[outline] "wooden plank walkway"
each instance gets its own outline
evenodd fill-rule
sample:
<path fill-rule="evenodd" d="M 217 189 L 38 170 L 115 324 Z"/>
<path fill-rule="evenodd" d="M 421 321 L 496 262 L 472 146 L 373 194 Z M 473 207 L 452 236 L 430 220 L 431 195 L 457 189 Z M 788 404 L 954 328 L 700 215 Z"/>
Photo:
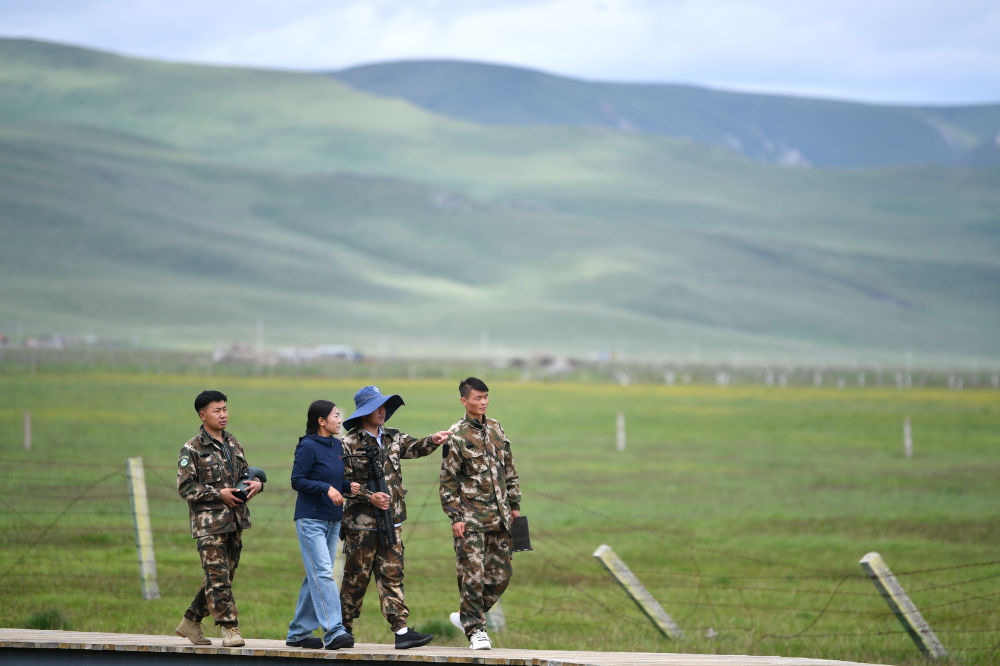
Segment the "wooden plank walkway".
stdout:
<path fill-rule="evenodd" d="M 38 630 L 0 628 L 0 649 L 84 650 L 132 653 L 206 655 L 322 659 L 372 663 L 380 661 L 401 664 L 445 663 L 508 666 L 816 666 L 858 666 L 858 662 L 768 656 L 712 655 L 657 653 L 589 652 L 507 649 L 474 652 L 466 648 L 429 646 L 406 650 L 396 650 L 389 645 L 359 643 L 354 648 L 336 651 L 310 650 L 286 647 L 283 640 L 256 639 L 248 638 L 244 648 L 221 648 L 221 639 L 215 638 L 212 646 L 196 647 L 185 639 L 173 636 Z"/>

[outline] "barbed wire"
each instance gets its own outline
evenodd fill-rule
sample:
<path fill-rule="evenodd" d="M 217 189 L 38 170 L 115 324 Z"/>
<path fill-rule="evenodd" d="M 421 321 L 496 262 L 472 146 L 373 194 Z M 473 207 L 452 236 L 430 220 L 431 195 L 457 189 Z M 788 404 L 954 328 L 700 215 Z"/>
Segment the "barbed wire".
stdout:
<path fill-rule="evenodd" d="M 955 582 L 940 584 L 934 584 L 923 587 L 914 588 L 913 593 L 919 593 L 932 590 L 936 590 L 947 589 L 975 583 L 979 583 L 983 581 L 996 579 L 1000 578 L 1000 573 L 976 578 L 963 580 Z"/>
<path fill-rule="evenodd" d="M 110 477 L 121 473 L 116 470 L 108 473 L 100 477 L 84 488 L 76 497 L 69 500 L 64 507 L 54 520 L 44 527 L 35 543 L 31 545 L 6 569 L 2 573 L 7 574 L 17 566 L 22 563 L 24 559 L 33 549 L 41 539 L 45 537 L 48 533 L 69 510 L 84 498 L 89 490 Z"/>
<path fill-rule="evenodd" d="M 927 611 L 959 604 L 966 604 L 972 601 L 991 599 L 1000 596 L 1000 592 L 996 592 L 985 595 L 967 595 L 957 600 L 949 602 L 945 602 L 936 604 L 924 605 L 923 609 Z"/>
<path fill-rule="evenodd" d="M 789 639 L 800 637 L 819 622 L 827 612 L 835 613 L 840 611 L 830 610 L 830 606 L 843 584 L 849 578 L 845 576 L 838 582 L 836 587 L 830 595 L 826 603 L 813 620 L 803 629 L 797 633 L 780 637 Z M 856 614 L 861 614 L 861 612 L 855 611 Z M 767 636 L 765 633 L 762 638 Z"/>
<path fill-rule="evenodd" d="M 862 638 L 872 636 L 897 636 L 908 635 L 908 632 L 902 629 L 890 630 L 859 632 L 843 632 L 817 633 L 809 634 L 809 638 L 813 639 L 818 638 Z M 771 635 L 767 636 L 760 636 L 761 640 L 785 640 L 789 637 L 778 635 Z"/>
<path fill-rule="evenodd" d="M 623 534 L 642 534 L 687 550 L 690 572 L 637 570 L 635 575 L 667 585 L 662 602 L 686 611 L 680 619 L 683 624 L 702 613 L 710 613 L 711 627 L 703 620 L 689 631 L 723 631 L 746 634 L 751 643 L 808 638 L 812 640 L 907 635 L 903 630 L 875 630 L 867 632 L 813 632 L 830 615 L 892 621 L 892 612 L 852 607 L 857 600 L 878 598 L 877 592 L 844 589 L 847 584 L 869 580 L 865 574 L 817 567 L 750 553 L 703 547 L 689 542 L 689 534 L 625 523 L 619 518 L 544 491 L 535 491 L 533 495 L 568 507 Z M 20 477 L 30 483 L 29 492 L 0 499 L 10 518 L 19 516 L 21 500 L 38 503 L 57 499 L 64 504 L 58 508 L 33 506 L 30 515 L 47 519 L 43 526 L 8 520 L 11 529 L 3 538 L 4 545 L 27 546 L 0 574 L 7 590 L 31 591 L 31 581 L 22 581 L 14 570 L 40 545 L 90 534 L 90 529 L 79 521 L 104 521 L 100 530 L 119 540 L 134 530 L 131 525 L 114 523 L 132 519 L 123 469 L 115 469 L 86 482 L 75 482 L 76 496 L 65 497 L 65 484 L 51 483 L 51 477 L 29 473 Z M 557 531 L 544 528 L 544 522 L 533 530 L 536 552 L 532 555 L 547 571 L 573 571 L 560 579 L 560 587 L 541 586 L 531 601 L 520 605 L 522 617 L 532 618 L 550 612 L 586 613 L 600 617 L 638 612 L 624 595 L 597 595 L 594 590 L 607 590 L 608 580 L 587 548 L 570 542 Z M 933 620 L 942 636 L 997 636 L 996 630 L 954 626 L 969 619 L 998 615 L 993 602 L 1000 592 L 964 593 L 960 588 L 996 580 L 1000 573 L 948 581 L 927 581 L 911 590 L 918 595 L 946 590 L 960 594 L 958 598 L 922 606 L 926 612 L 958 607 L 969 612 Z M 419 480 L 408 484 L 410 513 L 408 542 L 439 540 L 436 530 L 447 527 L 446 517 L 437 510 L 437 482 Z M 186 507 L 175 493 L 174 466 L 148 465 L 143 467 L 155 490 L 149 494 L 151 518 L 160 523 L 186 517 Z M 804 628 L 792 633 L 759 633 L 760 612 L 768 615 L 806 613 L 812 615 Z M 255 525 L 266 528 L 281 516 L 292 516 L 289 505 L 296 492 L 279 486 L 268 488 L 270 501 Z M 408 572 L 430 581 L 454 581 L 453 574 L 441 572 L 440 555 L 407 554 Z M 704 565 L 716 558 L 794 571 L 770 576 L 765 573 L 718 575 Z M 1000 564 L 1000 559 L 903 571 L 896 576 L 923 577 Z M 825 597 L 822 604 L 773 603 L 750 598 L 757 594 Z M 185 520 L 179 526 L 157 524 L 156 533 L 173 538 L 189 534 Z M 63 581 L 82 581 L 93 577 L 92 573 L 61 572 L 53 579 Z M 747 627 L 733 626 L 724 620 L 734 608 L 749 621 Z M 271 530 L 259 530 L 252 536 L 260 542 L 288 538 Z M 950 652 L 999 650 L 1000 644 L 986 646 L 949 646 Z M 804 582 L 834 582 L 831 590 L 797 586 Z M 122 509 L 108 514 L 109 504 L 121 501 Z M 72 526 L 58 525 L 69 516 L 77 522 Z M 87 469 L 107 469 L 107 465 L 83 465 Z M 989 609 L 976 609 L 975 604 L 990 603 Z M 64 467 L 76 464 L 67 462 L 46 466 Z M 110 490 L 111 483 L 121 483 L 120 490 Z M 671 592 L 691 592 L 679 598 Z M 8 467 L 26 462 L 7 461 Z M 88 509 L 100 504 L 100 512 Z M 166 582 L 182 578 L 163 577 Z"/>
<path fill-rule="evenodd" d="M 840 576 L 844 573 L 810 567 L 792 562 L 782 562 L 767 558 L 757 557 L 734 552 L 692 545 L 687 543 L 679 543 L 680 546 L 696 552 L 702 552 L 725 557 L 729 559 L 740 559 L 752 562 L 802 570 L 823 574 L 827 576 Z M 582 512 L 599 517 L 613 523 L 619 520 L 586 507 L 582 507 L 574 503 L 546 492 L 536 490 L 535 493 L 554 501 L 559 502 Z M 661 533 L 653 533 L 646 530 L 642 531 L 662 540 L 675 542 L 677 541 Z M 639 532 L 637 528 L 633 528 L 629 531 Z"/>
<path fill-rule="evenodd" d="M 899 572 L 894 572 L 897 578 L 901 576 L 917 575 L 922 574 L 929 573 L 978 567 L 1000 565 L 1000 560 L 993 560 L 983 562 L 969 563 L 956 565 L 905 571 Z"/>
<path fill-rule="evenodd" d="M 708 592 L 704 589 L 701 571 L 696 559 L 692 553 L 689 557 L 691 561 L 692 568 L 696 571 L 697 588 L 696 601 L 700 598 L 703 593 L 706 595 L 706 599 L 708 599 Z M 685 621 L 694 615 L 698 607 L 692 607 L 688 615 L 683 618 Z M 711 608 L 713 615 L 717 622 L 719 621 L 718 614 L 713 604 Z M 752 614 L 748 611 L 748 615 L 752 622 Z M 746 600 L 742 599 L 745 606 Z"/>
<path fill-rule="evenodd" d="M 980 615 L 998 614 L 998 610 L 994 608 L 983 610 L 970 613 L 963 615 L 944 618 L 935 618 L 935 624 L 945 624 L 953 622 L 963 621 L 973 617 L 982 616 Z"/>

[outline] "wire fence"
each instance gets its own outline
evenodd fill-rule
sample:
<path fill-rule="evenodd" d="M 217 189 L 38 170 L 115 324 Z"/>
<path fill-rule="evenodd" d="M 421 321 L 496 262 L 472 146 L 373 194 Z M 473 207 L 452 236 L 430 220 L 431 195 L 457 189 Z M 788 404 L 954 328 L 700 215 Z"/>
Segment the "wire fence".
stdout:
<path fill-rule="evenodd" d="M 189 352 L 55 344 L 30 347 L 19 345 L 0 346 L 0 358 L 6 373 L 38 375 L 69 372 L 124 371 L 155 375 L 162 374 L 352 378 L 379 378 L 436 379 L 485 373 L 497 379 L 538 382 L 547 380 L 627 384 L 705 385 L 809 386 L 833 388 L 864 387 L 916 388 L 945 387 L 952 390 L 975 389 L 1000 390 L 1000 367 L 985 362 L 970 366 L 929 359 L 917 362 L 902 349 L 899 355 L 886 355 L 882 362 L 849 360 L 750 361 L 681 359 L 673 361 L 629 361 L 619 358 L 576 358 L 545 355 L 537 357 L 498 356 L 482 361 L 372 357 L 362 359 L 340 358 L 314 359 L 286 358 L 276 352 L 245 350 L 234 355 L 230 349 L 211 352 Z"/>
<path fill-rule="evenodd" d="M 712 546 L 709 542 L 644 524 L 629 524 L 595 507 L 538 489 L 533 491 L 532 554 L 514 560 L 522 586 L 514 585 L 504 600 L 507 618 L 526 624 L 563 615 L 573 623 L 606 626 L 608 618 L 630 618 L 642 624 L 639 611 L 591 555 L 601 542 L 635 548 L 652 540 L 671 562 L 662 567 L 637 566 L 632 570 L 689 637 L 693 651 L 733 650 L 775 654 L 776 649 L 809 649 L 822 656 L 849 659 L 874 646 L 907 659 L 915 653 L 914 646 L 855 559 L 829 569 L 781 553 L 748 551 Z M 137 601 L 138 579 L 131 508 L 124 466 L 112 469 L 100 463 L 0 460 L 7 491 L 0 498 L 3 514 L 0 541 L 0 608 L 7 623 L 14 625 L 35 598 L 46 598 L 54 588 L 113 590 Z M 1000 558 L 894 572 L 954 659 L 961 663 L 989 663 L 1000 659 Z M 174 466 L 145 465 L 147 489 L 162 589 L 189 588 L 192 583 L 192 551 L 186 505 L 176 494 Z M 407 581 L 454 589 L 453 561 L 448 563 L 447 521 L 438 504 L 436 483 L 428 480 L 409 483 L 409 518 L 406 524 Z M 296 494 L 283 483 L 271 483 L 253 507 L 255 549 L 289 555 L 273 559 L 287 577 L 300 575 L 291 516 Z M 544 515 L 557 507 L 576 524 L 587 524 L 586 539 L 570 526 L 548 524 Z"/>

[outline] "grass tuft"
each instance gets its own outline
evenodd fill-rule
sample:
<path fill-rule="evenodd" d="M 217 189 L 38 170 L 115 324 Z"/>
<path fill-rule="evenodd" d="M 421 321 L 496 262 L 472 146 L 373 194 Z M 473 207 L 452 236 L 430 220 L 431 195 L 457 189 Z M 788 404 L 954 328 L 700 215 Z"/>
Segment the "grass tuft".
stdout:
<path fill-rule="evenodd" d="M 61 609 L 57 607 L 52 607 L 35 612 L 21 623 L 21 628 L 44 630 L 72 630 L 72 625 L 66 613 Z"/>

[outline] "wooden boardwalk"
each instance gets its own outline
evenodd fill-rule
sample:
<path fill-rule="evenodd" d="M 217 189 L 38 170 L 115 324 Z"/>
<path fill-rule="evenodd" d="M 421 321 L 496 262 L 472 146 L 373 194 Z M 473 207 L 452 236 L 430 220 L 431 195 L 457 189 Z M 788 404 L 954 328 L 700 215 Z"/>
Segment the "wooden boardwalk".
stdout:
<path fill-rule="evenodd" d="M 274 663 L 286 663 L 289 658 L 306 659 L 324 659 L 367 663 L 418 664 L 444 663 L 507 666 L 846 666 L 857 666 L 858 662 L 770 656 L 710 655 L 657 653 L 589 652 L 507 649 L 474 652 L 466 648 L 429 646 L 406 650 L 396 650 L 389 645 L 359 643 L 354 648 L 336 651 L 310 650 L 286 647 L 283 640 L 247 639 L 244 648 L 221 648 L 221 639 L 215 638 L 212 646 L 196 647 L 185 639 L 173 636 L 37 630 L 0 628 L 0 655 L 28 657 L 31 650 L 52 651 L 87 651 L 91 655 L 102 652 L 129 654 L 137 658 L 143 653 L 155 661 L 157 655 L 189 655 L 201 662 L 215 655 L 224 657 L 232 655 L 262 659 L 275 658 Z"/>

